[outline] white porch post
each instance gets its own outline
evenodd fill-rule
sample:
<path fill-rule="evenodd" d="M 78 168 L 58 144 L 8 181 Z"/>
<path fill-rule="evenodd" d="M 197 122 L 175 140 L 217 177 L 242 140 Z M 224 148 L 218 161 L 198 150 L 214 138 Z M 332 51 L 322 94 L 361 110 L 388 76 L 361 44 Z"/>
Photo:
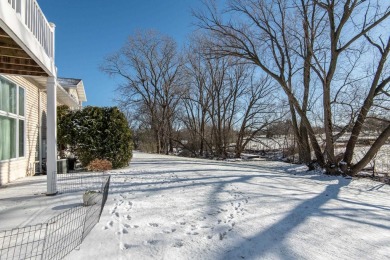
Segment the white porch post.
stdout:
<path fill-rule="evenodd" d="M 57 122 L 56 99 L 56 77 L 49 77 L 47 81 L 47 154 L 46 158 L 47 182 L 47 195 L 55 195 L 57 192 Z"/>

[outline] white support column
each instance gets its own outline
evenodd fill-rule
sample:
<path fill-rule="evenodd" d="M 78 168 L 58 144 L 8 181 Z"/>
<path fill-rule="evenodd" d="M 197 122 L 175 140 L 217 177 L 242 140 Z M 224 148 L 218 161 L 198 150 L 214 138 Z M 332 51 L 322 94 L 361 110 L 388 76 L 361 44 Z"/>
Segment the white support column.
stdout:
<path fill-rule="evenodd" d="M 38 131 L 39 145 L 38 143 L 39 149 L 38 153 L 39 159 L 39 173 L 42 173 L 42 169 L 43 153 L 44 150 L 43 149 L 42 130 L 42 91 L 40 88 L 38 91 L 39 98 L 38 99 L 38 114 L 39 112 L 38 119 Z"/>
<path fill-rule="evenodd" d="M 56 99 L 56 77 L 49 77 L 47 81 L 47 154 L 46 158 L 47 182 L 47 195 L 55 195 L 57 192 L 57 122 Z"/>

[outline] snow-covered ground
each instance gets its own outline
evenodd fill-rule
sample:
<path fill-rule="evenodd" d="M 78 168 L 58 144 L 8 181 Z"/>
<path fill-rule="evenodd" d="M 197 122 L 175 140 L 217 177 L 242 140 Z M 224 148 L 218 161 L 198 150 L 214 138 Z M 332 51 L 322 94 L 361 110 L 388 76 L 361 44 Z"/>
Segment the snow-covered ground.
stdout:
<path fill-rule="evenodd" d="M 100 221 L 81 245 L 66 258 L 69 259 L 283 259 L 390 259 L 390 186 L 366 179 L 354 180 L 305 172 L 305 167 L 269 161 L 239 162 L 222 162 L 136 153 L 129 169 L 112 172 L 111 191 Z"/>

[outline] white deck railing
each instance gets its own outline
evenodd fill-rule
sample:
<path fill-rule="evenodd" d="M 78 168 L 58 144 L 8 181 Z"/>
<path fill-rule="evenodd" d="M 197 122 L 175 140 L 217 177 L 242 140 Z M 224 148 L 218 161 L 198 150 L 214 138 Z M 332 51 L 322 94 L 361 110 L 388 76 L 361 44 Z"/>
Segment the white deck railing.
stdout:
<path fill-rule="evenodd" d="M 50 24 L 47 20 L 39 6 L 36 0 L 8 0 L 8 2 L 18 15 L 22 22 L 32 33 L 41 45 L 49 57 L 54 60 L 55 49 L 54 48 L 54 25 Z"/>

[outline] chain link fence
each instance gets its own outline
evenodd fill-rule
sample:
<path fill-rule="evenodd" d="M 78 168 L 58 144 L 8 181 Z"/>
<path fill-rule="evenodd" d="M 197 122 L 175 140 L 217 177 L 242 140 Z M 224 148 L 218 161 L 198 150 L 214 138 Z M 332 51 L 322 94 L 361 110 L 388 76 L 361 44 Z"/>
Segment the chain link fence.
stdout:
<path fill-rule="evenodd" d="M 110 181 L 110 176 L 101 174 L 87 174 L 65 174 L 57 175 L 58 179 L 58 189 L 59 193 L 65 193 L 92 190 L 96 191 L 95 196 L 90 199 L 86 204 L 90 206 L 79 206 L 69 209 L 58 215 L 50 219 L 45 223 L 10 230 L 0 231 L 0 260 L 39 259 L 49 260 L 54 259 L 62 259 L 81 243 L 93 228 L 99 221 L 100 217 L 108 196 Z"/>

